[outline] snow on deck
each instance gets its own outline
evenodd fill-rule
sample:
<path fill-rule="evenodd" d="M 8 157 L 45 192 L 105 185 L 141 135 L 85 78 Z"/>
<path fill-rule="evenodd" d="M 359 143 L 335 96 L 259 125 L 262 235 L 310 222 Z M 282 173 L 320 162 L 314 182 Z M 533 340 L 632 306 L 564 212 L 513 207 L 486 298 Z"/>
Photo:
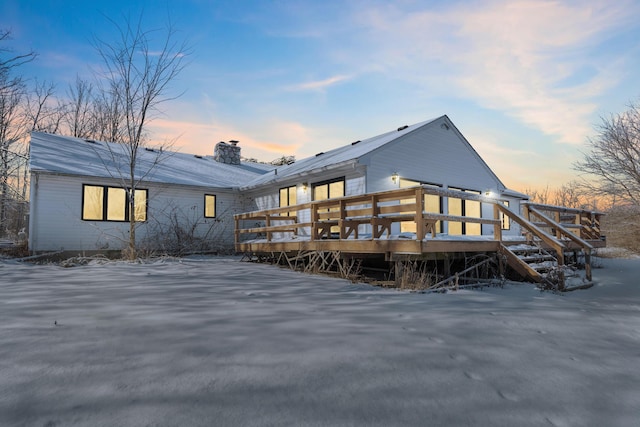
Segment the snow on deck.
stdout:
<path fill-rule="evenodd" d="M 182 426 L 238 425 L 353 426 L 429 425 L 434 426 L 637 426 L 640 403 L 640 372 L 637 368 L 640 344 L 640 290 L 637 277 L 640 260 L 604 260 L 604 269 L 594 269 L 595 287 L 562 295 L 537 291 L 531 284 L 443 294 L 420 294 L 388 290 L 322 276 L 310 276 L 268 265 L 239 262 L 237 258 L 194 258 L 143 264 L 116 262 L 68 268 L 0 262 L 0 425 L 68 426 L 127 425 Z"/>

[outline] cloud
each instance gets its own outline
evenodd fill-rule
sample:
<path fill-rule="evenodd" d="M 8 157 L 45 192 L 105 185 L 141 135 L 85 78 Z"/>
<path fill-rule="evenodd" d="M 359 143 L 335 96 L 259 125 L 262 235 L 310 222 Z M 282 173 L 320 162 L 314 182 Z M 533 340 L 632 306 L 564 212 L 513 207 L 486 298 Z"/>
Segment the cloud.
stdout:
<path fill-rule="evenodd" d="M 640 10 L 634 2 L 624 1 L 612 3 L 607 1 L 575 2 L 541 1 L 488 1 L 454 3 L 450 6 L 432 6 L 428 9 L 416 9 L 414 3 L 383 4 L 369 7 L 354 15 L 354 22 L 364 30 L 360 39 L 360 54 L 353 57 L 369 71 L 382 73 L 392 78 L 405 80 L 426 87 L 431 94 L 471 100 L 484 107 L 500 111 L 564 143 L 580 144 L 590 132 L 592 116 L 597 107 L 595 99 L 622 79 L 625 67 L 624 52 L 617 57 L 607 51 L 606 41 L 623 29 L 636 25 L 634 18 Z"/>
<path fill-rule="evenodd" d="M 174 148 L 182 152 L 205 155 L 212 155 L 216 143 L 220 141 L 239 140 L 243 156 L 256 158 L 267 161 L 283 155 L 294 155 L 303 145 L 309 141 L 309 131 L 303 125 L 293 122 L 275 120 L 258 124 L 252 127 L 247 127 L 243 124 L 244 131 L 241 131 L 231 123 L 224 123 L 214 124 L 164 119 L 155 119 L 150 124 L 150 129 L 153 133 L 154 140 L 150 143 L 165 141 L 174 141 Z"/>
<path fill-rule="evenodd" d="M 342 75 L 338 75 L 322 80 L 314 81 L 303 83 L 298 84 L 290 86 L 286 89 L 293 91 L 324 91 L 329 87 L 338 84 L 352 78 L 350 76 Z"/>
<path fill-rule="evenodd" d="M 458 33 L 468 44 L 459 61 L 463 69 L 454 80 L 461 89 L 478 100 L 480 104 L 493 109 L 501 110 L 546 134 L 558 136 L 560 142 L 576 144 L 582 143 L 590 130 L 589 119 L 597 105 L 588 97 L 581 94 L 590 85 L 604 87 L 601 77 L 597 75 L 580 85 L 570 84 L 571 78 L 590 62 L 577 51 L 586 51 L 597 44 L 603 32 L 610 29 L 619 21 L 620 16 L 610 3 L 597 5 L 587 8 L 582 5 L 571 6 L 560 2 L 525 2 L 493 3 L 482 9 L 461 16 L 461 25 Z"/>

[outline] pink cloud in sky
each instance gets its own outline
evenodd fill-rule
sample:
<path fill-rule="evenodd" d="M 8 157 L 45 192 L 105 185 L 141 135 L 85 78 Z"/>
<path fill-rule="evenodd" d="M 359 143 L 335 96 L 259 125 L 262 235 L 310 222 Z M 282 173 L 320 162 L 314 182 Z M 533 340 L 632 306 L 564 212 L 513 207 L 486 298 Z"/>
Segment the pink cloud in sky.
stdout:
<path fill-rule="evenodd" d="M 320 91 L 324 90 L 329 87 L 339 83 L 350 79 L 350 76 L 341 75 L 337 75 L 323 80 L 314 81 L 293 85 L 288 87 L 288 89 L 294 91 L 298 91 L 313 90 Z"/>
<path fill-rule="evenodd" d="M 604 61 L 592 52 L 604 52 L 599 45 L 611 33 L 625 26 L 633 25 L 640 5 L 629 1 L 612 2 L 601 0 L 586 2 L 532 1 L 488 1 L 464 2 L 445 7 L 414 10 L 403 9 L 397 4 L 387 4 L 370 7 L 355 16 L 353 20 L 366 29 L 364 39 L 368 47 L 353 59 L 372 70 L 417 83 L 442 96 L 454 96 L 473 101 L 484 107 L 503 112 L 525 124 L 555 138 L 558 143 L 581 144 L 590 132 L 592 117 L 597 108 L 596 99 L 621 80 L 626 72 L 623 61 Z"/>
<path fill-rule="evenodd" d="M 220 141 L 239 140 L 243 156 L 256 158 L 263 161 L 269 161 L 283 155 L 294 155 L 300 148 L 306 138 L 306 129 L 298 123 L 282 121 L 275 121 L 268 123 L 261 127 L 259 132 L 254 132 L 250 129 L 240 130 L 229 124 L 222 123 L 218 124 L 202 123 L 164 119 L 157 119 L 150 122 L 150 129 L 153 133 L 153 139 L 157 142 L 174 141 L 174 149 L 183 152 L 204 155 L 212 155 L 216 143 Z M 286 134 L 286 138 L 281 137 Z"/>

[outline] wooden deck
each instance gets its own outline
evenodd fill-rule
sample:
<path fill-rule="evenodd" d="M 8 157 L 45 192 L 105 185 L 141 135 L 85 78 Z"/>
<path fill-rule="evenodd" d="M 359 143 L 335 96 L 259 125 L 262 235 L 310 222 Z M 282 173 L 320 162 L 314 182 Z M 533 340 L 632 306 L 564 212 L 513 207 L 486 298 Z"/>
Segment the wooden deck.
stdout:
<path fill-rule="evenodd" d="M 354 257 L 374 254 L 383 255 L 388 262 L 411 257 L 415 259 L 436 259 L 443 254 L 488 253 L 501 256 L 509 266 L 524 276 L 535 281 L 544 282 L 546 277 L 525 261 L 526 257 L 510 249 L 528 245 L 553 254 L 556 269 L 565 267 L 565 253 L 580 252 L 585 258 L 586 278 L 591 281 L 590 264 L 591 249 L 607 245 L 600 233 L 600 220 L 602 213 L 556 206 L 527 203 L 523 205 L 522 215 L 511 210 L 499 199 L 460 191 L 444 190 L 427 186 L 416 187 L 312 202 L 298 205 L 239 214 L 235 216 L 235 251 L 253 255 L 284 254 L 288 257 L 296 257 L 302 253 L 337 253 L 341 257 Z M 425 198 L 428 194 L 441 197 L 441 206 L 444 199 L 468 200 L 481 203 L 494 214 L 489 218 L 451 215 L 425 211 Z M 485 235 L 449 235 L 436 232 L 440 226 L 451 223 L 479 224 Z M 505 220 L 518 224 L 521 231 L 520 235 L 503 235 L 502 225 Z M 413 232 L 392 233 L 399 223 Z"/>

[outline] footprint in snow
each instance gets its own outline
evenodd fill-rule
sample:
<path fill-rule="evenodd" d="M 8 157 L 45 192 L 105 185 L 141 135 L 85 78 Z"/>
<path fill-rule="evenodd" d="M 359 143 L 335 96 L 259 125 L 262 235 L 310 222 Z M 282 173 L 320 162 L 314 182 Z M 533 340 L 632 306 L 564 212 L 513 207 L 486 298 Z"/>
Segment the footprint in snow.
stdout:
<path fill-rule="evenodd" d="M 449 356 L 451 359 L 460 362 L 467 361 L 468 359 L 468 357 L 464 355 L 455 353 L 451 353 Z"/>
<path fill-rule="evenodd" d="M 498 391 L 498 395 L 504 399 L 507 400 L 515 402 L 519 401 L 519 397 L 512 393 L 499 390 Z"/>
<path fill-rule="evenodd" d="M 475 373 L 471 372 L 466 372 L 465 370 L 464 374 L 466 377 L 470 379 L 479 381 L 483 379 L 481 376 Z"/>

